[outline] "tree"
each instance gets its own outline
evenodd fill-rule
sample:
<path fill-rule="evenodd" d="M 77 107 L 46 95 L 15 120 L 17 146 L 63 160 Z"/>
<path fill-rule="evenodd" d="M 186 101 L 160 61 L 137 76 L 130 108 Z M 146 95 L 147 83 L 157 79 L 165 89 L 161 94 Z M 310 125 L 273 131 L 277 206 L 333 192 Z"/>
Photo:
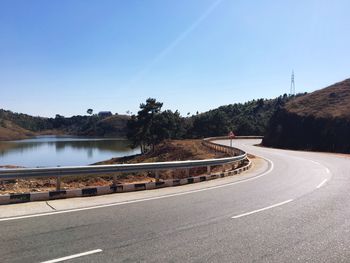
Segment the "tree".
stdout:
<path fill-rule="evenodd" d="M 144 153 L 151 147 L 153 149 L 158 140 L 154 134 L 151 133 L 155 131 L 152 128 L 156 115 L 160 113 L 163 103 L 158 102 L 153 98 L 148 98 L 145 103 L 140 104 L 140 109 L 136 117 L 134 114 L 128 122 L 128 137 L 132 142 L 134 146 L 141 146 L 141 152 Z"/>
<path fill-rule="evenodd" d="M 93 109 L 89 108 L 87 111 L 88 114 L 91 115 L 92 115 L 93 111 Z"/>

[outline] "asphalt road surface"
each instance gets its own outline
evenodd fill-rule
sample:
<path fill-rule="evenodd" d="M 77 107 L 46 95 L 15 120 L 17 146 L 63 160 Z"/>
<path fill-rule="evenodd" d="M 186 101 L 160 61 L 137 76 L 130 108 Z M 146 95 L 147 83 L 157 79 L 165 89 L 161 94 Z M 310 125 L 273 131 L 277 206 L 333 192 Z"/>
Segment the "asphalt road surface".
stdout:
<path fill-rule="evenodd" d="M 299 262 L 350 262 L 350 157 L 341 155 L 291 151 L 264 148 L 253 146 L 260 140 L 236 140 L 233 145 L 267 160 L 255 175 L 246 180 L 232 183 L 233 177 L 224 179 L 221 185 L 214 187 L 207 187 L 207 182 L 195 184 L 205 188 L 181 194 L 183 187 L 176 187 L 177 194 L 142 199 L 147 193 L 136 192 L 141 198 L 136 202 L 125 202 L 120 204 L 35 217 L 13 218 L 0 221 L 0 262 L 99 262 Z M 65 200 L 66 204 L 74 204 L 76 199 Z M 228 140 L 220 142 L 224 144 L 229 144 Z"/>

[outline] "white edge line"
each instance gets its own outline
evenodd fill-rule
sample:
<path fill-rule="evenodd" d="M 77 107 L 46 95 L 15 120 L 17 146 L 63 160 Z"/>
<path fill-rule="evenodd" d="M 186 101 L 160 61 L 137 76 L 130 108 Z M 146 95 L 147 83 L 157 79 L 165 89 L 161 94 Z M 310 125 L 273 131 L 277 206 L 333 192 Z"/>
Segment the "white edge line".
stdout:
<path fill-rule="evenodd" d="M 327 181 L 329 179 L 324 179 L 317 187 L 317 188 L 321 188 Z"/>
<path fill-rule="evenodd" d="M 102 249 L 95 249 L 97 250 L 93 250 L 77 254 L 76 254 L 69 256 L 59 258 L 42 262 L 43 263 L 53 263 L 65 261 L 71 259 L 76 258 L 93 254 L 102 252 Z"/>
<path fill-rule="evenodd" d="M 60 214 L 82 211 L 116 206 L 135 203 L 154 200 L 184 195 L 215 189 L 226 187 L 246 182 L 254 180 L 266 175 L 274 169 L 274 165 L 272 161 L 266 158 L 262 158 L 270 163 L 270 168 L 263 173 L 257 176 L 249 178 L 226 184 L 215 186 L 184 192 L 172 194 L 160 196 L 141 199 L 126 201 L 115 203 L 106 204 L 87 207 L 58 211 L 42 213 L 29 215 L 19 216 L 4 218 L 0 218 L 0 222 L 31 218 Z"/>
<path fill-rule="evenodd" d="M 293 201 L 293 199 L 289 199 L 289 200 L 275 204 L 264 208 L 259 209 L 249 212 L 238 215 L 232 217 L 232 219 L 236 219 L 242 217 L 256 213 L 266 210 L 271 209 L 276 207 L 281 206 L 288 203 Z"/>

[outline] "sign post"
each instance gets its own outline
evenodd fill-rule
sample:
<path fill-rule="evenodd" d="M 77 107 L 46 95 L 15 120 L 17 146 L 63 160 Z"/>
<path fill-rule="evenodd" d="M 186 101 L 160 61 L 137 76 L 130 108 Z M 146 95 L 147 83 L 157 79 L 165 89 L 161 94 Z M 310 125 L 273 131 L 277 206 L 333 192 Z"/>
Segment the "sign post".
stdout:
<path fill-rule="evenodd" d="M 236 138 L 235 137 L 235 134 L 231 131 L 230 131 L 228 136 L 230 139 L 230 147 L 232 147 L 232 139 Z"/>

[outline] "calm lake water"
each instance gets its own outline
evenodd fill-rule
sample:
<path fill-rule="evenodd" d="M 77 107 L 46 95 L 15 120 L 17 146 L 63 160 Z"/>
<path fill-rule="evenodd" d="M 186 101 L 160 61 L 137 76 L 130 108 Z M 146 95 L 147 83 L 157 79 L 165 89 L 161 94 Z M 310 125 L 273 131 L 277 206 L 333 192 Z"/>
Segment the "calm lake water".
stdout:
<path fill-rule="evenodd" d="M 63 136 L 40 136 L 32 139 L 13 141 L 0 141 L 0 166 L 5 165 L 15 165 L 27 167 L 44 167 L 65 166 L 86 165 L 116 157 L 131 155 L 140 153 L 140 149 L 130 149 L 128 140 L 101 138 L 94 138 Z"/>

